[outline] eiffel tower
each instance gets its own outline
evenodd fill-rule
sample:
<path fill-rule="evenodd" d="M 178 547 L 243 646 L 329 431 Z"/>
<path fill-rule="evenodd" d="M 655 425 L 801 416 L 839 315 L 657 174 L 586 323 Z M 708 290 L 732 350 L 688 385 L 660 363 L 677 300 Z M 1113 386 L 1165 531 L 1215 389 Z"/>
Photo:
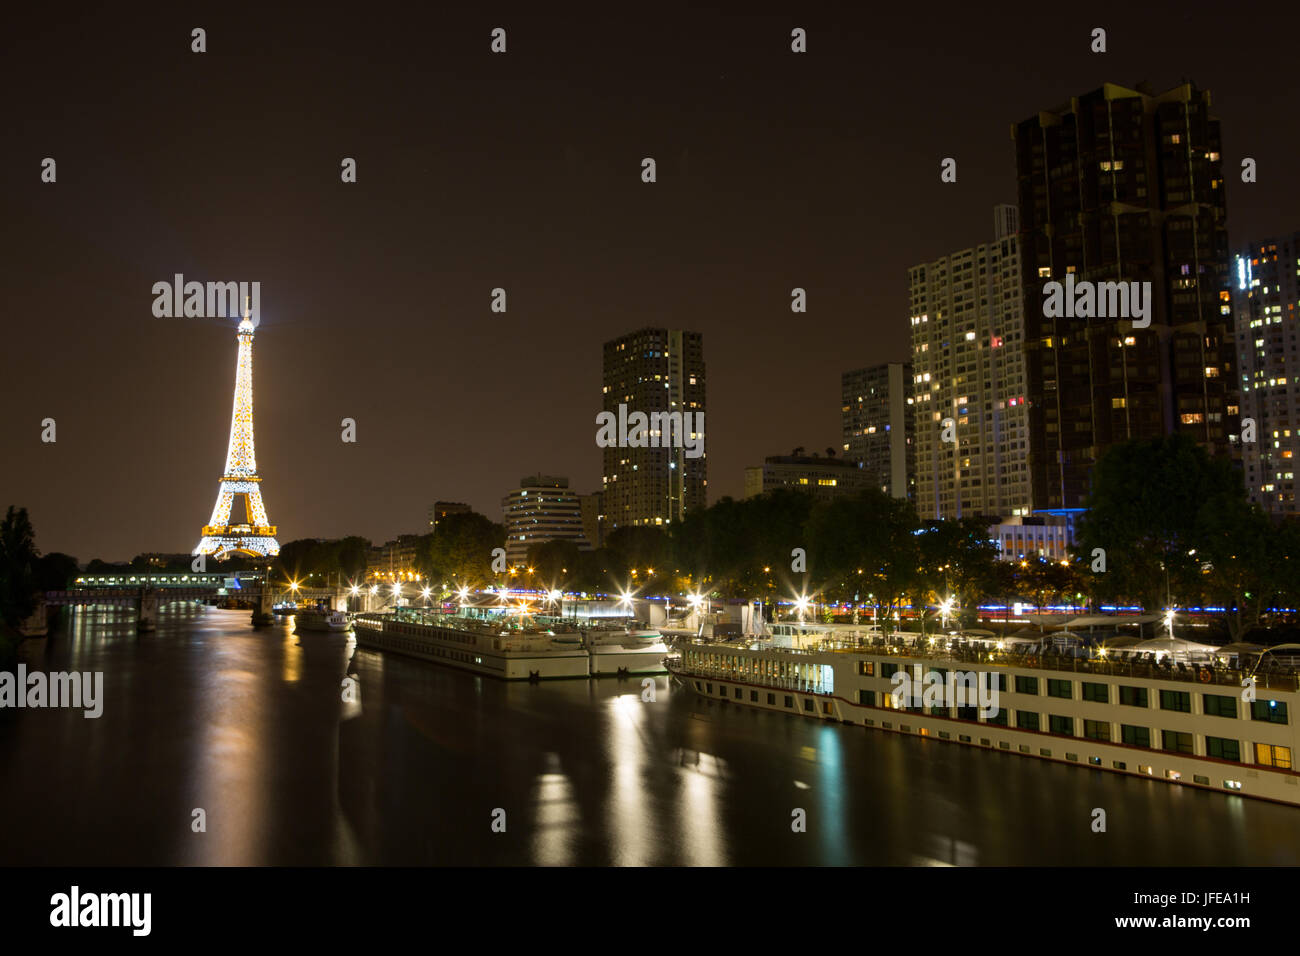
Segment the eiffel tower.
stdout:
<path fill-rule="evenodd" d="M 236 333 L 239 344 L 237 370 L 228 454 L 216 501 L 209 524 L 202 528 L 202 538 L 192 554 L 211 555 L 220 560 L 235 554 L 254 556 L 278 555 L 280 547 L 275 537 L 277 528 L 269 523 L 260 488 L 261 478 L 257 475 L 253 426 L 252 349 L 255 325 L 251 320 L 251 311 L 246 299 L 245 313 Z M 245 504 L 245 524 L 231 524 L 231 512 L 236 496 L 242 496 Z"/>

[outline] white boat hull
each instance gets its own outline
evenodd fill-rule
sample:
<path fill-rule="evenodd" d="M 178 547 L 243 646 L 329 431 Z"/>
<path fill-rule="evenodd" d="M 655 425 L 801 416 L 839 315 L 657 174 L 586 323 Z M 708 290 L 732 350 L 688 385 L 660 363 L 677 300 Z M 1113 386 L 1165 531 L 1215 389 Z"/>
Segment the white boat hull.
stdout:
<path fill-rule="evenodd" d="M 483 635 L 461 634 L 424 625 L 393 621 L 375 622 L 362 619 L 355 626 L 358 645 L 454 667 L 506 680 L 585 678 L 590 676 L 590 657 L 586 649 L 579 646 L 546 648 L 534 651 L 500 649 L 494 639 Z"/>
<path fill-rule="evenodd" d="M 666 672 L 663 662 L 669 652 L 667 647 L 662 642 L 647 646 L 643 645 L 624 646 L 620 644 L 610 645 L 598 645 L 591 648 L 591 674 L 599 676 L 620 674 L 662 674 Z"/>
<path fill-rule="evenodd" d="M 1238 691 L 1234 681 L 1172 679 L 1136 665 L 1099 663 L 1089 671 L 1076 664 L 1060 670 L 1027 662 L 968 663 L 971 669 L 1002 675 L 1008 689 L 999 694 L 998 711 L 1006 723 L 997 723 L 981 715 L 963 716 L 959 708 L 909 710 L 891 706 L 892 681 L 883 676 L 885 666 L 954 668 L 953 660 L 891 654 L 884 648 L 852 652 L 807 652 L 792 655 L 788 650 L 692 643 L 668 669 L 674 680 L 687 689 L 709 699 L 946 742 L 1225 793 L 1300 806 L 1300 774 L 1291 768 L 1291 755 L 1300 752 L 1295 712 L 1300 711 L 1300 694 L 1295 687 L 1259 687 L 1258 697 L 1286 704 L 1285 722 L 1250 718 L 1242 705 L 1236 720 L 1205 713 L 1200 696 L 1210 693 L 1234 700 Z M 1240 760 L 1218 758 L 1207 752 L 1210 739 L 1240 742 Z M 1195 697 L 1191 711 L 1166 709 L 1160 705 L 1163 690 Z M 1194 751 L 1165 749 L 1163 732 L 1177 732 L 1194 744 Z M 1127 724 L 1148 732 L 1147 743 L 1124 743 L 1122 732 Z M 1105 699 L 1086 700 L 1077 685 L 1084 682 L 1106 687 Z M 1277 765 L 1254 762 L 1255 755 L 1271 747 L 1287 757 Z M 1145 706 L 1120 703 L 1120 687 L 1145 693 Z M 800 667 L 821 673 L 824 683 L 814 684 L 790 669 Z M 1019 725 L 1022 712 L 1037 715 L 1037 729 Z M 1038 681 L 1057 680 L 1063 696 L 1050 693 Z M 1102 737 L 1089 737 L 1085 721 L 1106 731 Z M 1052 727 L 1053 718 L 1069 729 L 1062 733 Z M 1026 693 L 1016 680 L 1031 681 Z"/>

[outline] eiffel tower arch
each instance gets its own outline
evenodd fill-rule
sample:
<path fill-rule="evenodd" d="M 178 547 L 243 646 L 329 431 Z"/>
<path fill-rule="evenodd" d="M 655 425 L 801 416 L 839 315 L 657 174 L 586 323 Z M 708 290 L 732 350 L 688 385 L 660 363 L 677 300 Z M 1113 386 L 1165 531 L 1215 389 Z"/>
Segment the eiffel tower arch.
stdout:
<path fill-rule="evenodd" d="M 261 479 L 257 473 L 254 442 L 252 368 L 252 345 L 254 326 L 247 307 L 237 332 L 239 348 L 231 428 L 226 465 L 220 481 L 217 499 L 209 523 L 203 527 L 201 540 L 192 553 L 212 556 L 220 560 L 238 554 L 263 557 L 279 554 L 280 547 L 275 537 L 276 527 L 270 524 L 261 493 Z M 245 512 L 243 523 L 231 523 L 232 511 L 237 498 L 242 498 Z"/>

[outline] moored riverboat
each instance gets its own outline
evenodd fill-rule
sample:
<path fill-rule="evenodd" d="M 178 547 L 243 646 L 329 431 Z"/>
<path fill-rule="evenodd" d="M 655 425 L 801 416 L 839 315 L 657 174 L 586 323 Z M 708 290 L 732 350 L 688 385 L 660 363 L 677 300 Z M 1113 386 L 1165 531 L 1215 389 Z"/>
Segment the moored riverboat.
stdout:
<path fill-rule="evenodd" d="M 1053 640 L 1007 642 L 901 633 L 889 635 L 867 628 L 825 628 L 811 626 L 734 642 L 680 641 L 667 665 L 674 680 L 690 691 L 715 700 L 1064 763 L 1300 806 L 1300 776 L 1292 764 L 1298 746 L 1295 711 L 1300 704 L 1296 665 L 1279 649 L 1250 652 L 1235 648 L 1187 650 L 1187 642 L 1153 641 L 1116 651 L 1102 645 L 1065 647 Z M 959 676 L 963 686 L 984 684 L 996 705 L 982 708 L 973 696 L 948 694 Z M 904 685 L 927 690 L 910 696 L 896 694 Z"/>

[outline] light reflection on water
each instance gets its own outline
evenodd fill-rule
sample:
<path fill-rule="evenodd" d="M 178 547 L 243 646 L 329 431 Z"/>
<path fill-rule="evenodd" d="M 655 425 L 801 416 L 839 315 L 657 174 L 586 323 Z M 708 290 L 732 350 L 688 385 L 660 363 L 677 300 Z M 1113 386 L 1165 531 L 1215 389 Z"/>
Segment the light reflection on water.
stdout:
<path fill-rule="evenodd" d="M 1240 864 L 1294 865 L 1300 857 L 1300 809 L 852 727 L 702 700 L 657 679 L 655 701 L 643 701 L 638 679 L 510 684 L 362 648 L 340 634 L 293 635 L 285 623 L 253 631 L 245 613 L 171 604 L 161 610 L 157 631 L 137 636 L 131 612 L 97 608 L 65 616 L 32 666 L 104 672 L 104 717 L 86 721 L 79 711 L 28 711 L 0 720 L 0 814 L 35 825 L 11 827 L 0 847 L 0 863 L 101 864 L 375 864 L 797 865 Z M 1091 812 L 1107 809 L 1108 833 L 1091 832 Z M 193 808 L 207 812 L 207 833 L 191 831 Z M 492 810 L 506 810 L 507 832 L 492 833 Z M 791 831 L 793 809 L 806 810 L 807 832 Z M 340 693 L 347 674 L 356 681 L 351 703 Z"/>

